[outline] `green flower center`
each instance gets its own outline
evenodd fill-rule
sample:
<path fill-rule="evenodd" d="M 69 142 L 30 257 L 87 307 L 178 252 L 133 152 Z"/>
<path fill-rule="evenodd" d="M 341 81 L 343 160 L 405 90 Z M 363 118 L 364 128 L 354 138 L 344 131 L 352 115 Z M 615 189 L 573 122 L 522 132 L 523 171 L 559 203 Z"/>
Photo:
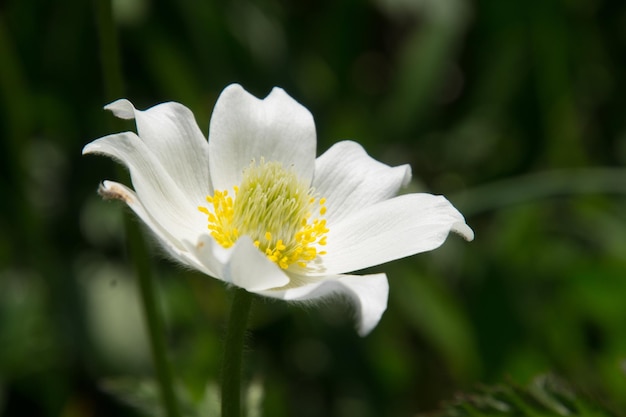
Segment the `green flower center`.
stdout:
<path fill-rule="evenodd" d="M 240 236 L 249 236 L 253 241 L 255 246 L 282 269 L 287 269 L 293 264 L 303 268 L 318 256 L 327 253 L 317 248 L 326 244 L 326 235 L 329 230 L 326 226 L 326 220 L 321 218 L 326 213 L 325 198 L 317 198 L 310 187 L 301 181 L 292 170 L 287 170 L 279 162 L 266 162 L 262 159 L 258 164 L 253 161 L 249 167 L 244 170 L 241 185 L 233 187 L 234 195 L 230 196 L 227 190 L 221 191 L 216 190 L 212 196 L 207 196 L 208 207 L 199 206 L 198 210 L 207 215 L 210 234 L 220 245 L 226 248 L 232 247 Z"/>

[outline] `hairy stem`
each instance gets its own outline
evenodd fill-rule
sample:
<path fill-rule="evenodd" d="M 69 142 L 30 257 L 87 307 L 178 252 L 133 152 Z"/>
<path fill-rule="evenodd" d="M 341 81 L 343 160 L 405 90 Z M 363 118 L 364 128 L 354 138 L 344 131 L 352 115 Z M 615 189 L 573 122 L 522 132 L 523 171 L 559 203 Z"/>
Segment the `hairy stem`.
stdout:
<path fill-rule="evenodd" d="M 236 288 L 232 303 L 230 316 L 224 343 L 224 352 L 222 366 L 222 399 L 221 403 L 222 411 L 222 417 L 241 417 L 241 404 L 242 356 L 244 348 L 245 333 L 252 302 L 252 294 L 242 289 Z"/>

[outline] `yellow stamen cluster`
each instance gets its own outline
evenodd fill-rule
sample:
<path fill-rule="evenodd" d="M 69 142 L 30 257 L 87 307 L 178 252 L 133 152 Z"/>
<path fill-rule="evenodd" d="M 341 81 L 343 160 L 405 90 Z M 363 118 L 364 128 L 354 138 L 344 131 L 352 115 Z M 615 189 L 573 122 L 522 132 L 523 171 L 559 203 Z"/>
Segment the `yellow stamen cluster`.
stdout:
<path fill-rule="evenodd" d="M 317 247 L 326 245 L 326 235 L 329 230 L 326 226 L 326 220 L 320 217 L 326 213 L 325 198 L 318 199 L 307 185 L 299 180 L 296 174 L 291 170 L 286 170 L 280 163 L 261 160 L 257 165 L 254 161 L 244 172 L 242 181 L 239 187 L 235 186 L 233 197 L 226 191 L 215 191 L 214 195 L 206 197 L 209 207 L 199 206 L 198 210 L 207 215 L 209 229 L 212 237 L 224 248 L 232 247 L 240 236 L 249 236 L 253 241 L 255 246 L 282 269 L 286 269 L 295 264 L 303 268 L 318 256 L 326 254 Z M 314 217 L 313 212 L 319 215 Z"/>

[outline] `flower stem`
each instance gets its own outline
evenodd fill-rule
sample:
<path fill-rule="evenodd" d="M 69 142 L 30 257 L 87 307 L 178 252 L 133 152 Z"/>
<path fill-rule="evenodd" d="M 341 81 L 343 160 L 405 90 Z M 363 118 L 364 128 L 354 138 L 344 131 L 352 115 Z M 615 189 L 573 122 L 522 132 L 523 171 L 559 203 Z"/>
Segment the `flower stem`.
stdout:
<path fill-rule="evenodd" d="M 148 254 L 144 240 L 136 222 L 132 221 L 127 213 L 123 216 L 129 250 L 138 278 L 141 298 L 152 352 L 153 362 L 161 394 L 164 411 L 167 417 L 179 417 L 180 414 L 174 391 L 172 374 L 168 362 L 165 348 L 163 319 L 157 304 Z M 124 88 L 117 38 L 112 13 L 111 0 L 95 0 L 95 6 L 100 42 L 100 46 L 105 98 L 109 101 L 122 97 Z M 128 177 L 126 173 L 120 169 L 119 174 L 120 178 Z"/>
<path fill-rule="evenodd" d="M 252 294 L 242 289 L 237 288 L 233 297 L 229 321 L 226 336 L 224 343 L 224 352 L 222 366 L 222 398 L 221 403 L 222 413 L 222 417 L 241 417 L 241 396 L 242 362 L 242 356 L 244 348 L 244 337 L 252 302 Z"/>

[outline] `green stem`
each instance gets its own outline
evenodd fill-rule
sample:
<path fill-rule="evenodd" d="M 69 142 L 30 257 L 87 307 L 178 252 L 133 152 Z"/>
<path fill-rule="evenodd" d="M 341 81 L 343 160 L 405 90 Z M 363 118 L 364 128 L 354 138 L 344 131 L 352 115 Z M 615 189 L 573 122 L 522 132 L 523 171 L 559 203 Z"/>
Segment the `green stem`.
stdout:
<path fill-rule="evenodd" d="M 105 98 L 111 101 L 122 97 L 124 91 L 124 87 L 117 35 L 113 18 L 111 0 L 95 0 L 96 14 L 99 35 L 100 47 L 100 56 L 104 86 Z"/>
<path fill-rule="evenodd" d="M 173 379 L 166 352 L 164 337 L 165 332 L 163 319 L 157 304 L 147 249 L 136 223 L 126 214 L 125 221 L 131 256 L 134 262 L 138 278 L 141 298 L 147 326 L 155 369 L 162 396 L 163 406 L 168 417 L 176 417 L 180 416 L 173 386 Z"/>
<path fill-rule="evenodd" d="M 144 240 L 136 222 L 131 219 L 129 215 L 125 213 L 124 220 L 127 241 L 129 246 L 129 251 L 138 277 L 141 300 L 145 317 L 155 370 L 161 394 L 166 417 L 179 417 L 180 414 L 174 391 L 172 373 L 167 358 L 164 337 L 165 331 L 162 317 L 158 308 L 148 254 Z M 111 0 L 95 0 L 96 14 L 99 34 L 105 98 L 109 101 L 122 97 L 124 89 L 117 36 L 112 15 Z M 119 173 L 120 178 L 128 178 L 128 174 L 120 168 Z"/>
<path fill-rule="evenodd" d="M 222 398 L 221 402 L 222 412 L 222 417 L 241 417 L 241 390 L 242 368 L 242 357 L 244 346 L 244 338 L 252 302 L 252 294 L 242 289 L 236 288 L 232 303 L 230 316 L 224 346 L 224 352 L 222 366 Z"/>

